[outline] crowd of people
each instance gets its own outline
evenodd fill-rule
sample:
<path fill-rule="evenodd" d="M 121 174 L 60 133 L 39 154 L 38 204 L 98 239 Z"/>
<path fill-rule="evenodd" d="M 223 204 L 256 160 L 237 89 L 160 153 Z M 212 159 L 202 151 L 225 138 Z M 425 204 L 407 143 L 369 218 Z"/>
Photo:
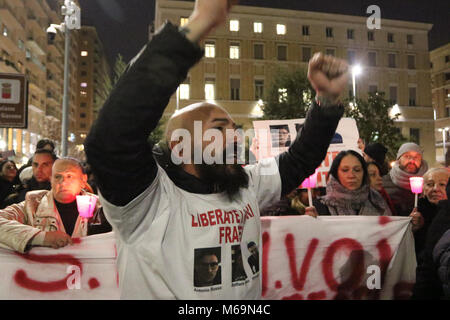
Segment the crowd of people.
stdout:
<path fill-rule="evenodd" d="M 196 0 L 195 8 L 186 25 L 180 28 L 168 23 L 157 33 L 132 62 L 104 105 L 85 142 L 88 166 L 75 159 L 56 157 L 53 141 L 41 140 L 28 164 L 18 170 L 14 161 L 4 160 L 0 163 L 0 246 L 24 253 L 34 246 L 63 247 L 71 243 L 73 238 L 114 230 L 119 254 L 117 261 L 121 298 L 242 299 L 261 299 L 260 263 L 261 235 L 259 216 L 308 215 L 315 217 L 325 215 L 410 216 L 418 261 L 417 280 L 413 297 L 418 299 L 450 297 L 450 283 L 444 281 L 445 271 L 439 261 L 450 261 L 450 215 L 448 199 L 449 171 L 445 168 L 428 168 L 420 146 L 409 141 L 398 149 L 395 163 L 390 169 L 385 160 L 387 149 L 379 143 L 361 144 L 361 150 L 341 151 L 332 162 L 325 189 L 314 191 L 313 205 L 309 206 L 306 190 L 297 187 L 322 163 L 344 109 L 338 98 L 348 84 L 348 67 L 345 61 L 318 53 L 312 58 L 308 67 L 308 78 L 317 95 L 295 140 L 280 138 L 289 149 L 275 158 L 263 159 L 251 165 L 184 162 L 175 165 L 173 151 L 186 141 L 172 139 L 174 131 L 182 129 L 194 135 L 194 121 L 202 121 L 204 131 L 233 129 L 237 126 L 227 111 L 214 104 L 200 103 L 184 108 L 169 119 L 164 140 L 154 147 L 148 143 L 148 136 L 157 125 L 170 98 L 191 67 L 202 58 L 203 52 L 199 44 L 211 31 L 225 21 L 232 2 L 224 0 Z M 220 225 L 226 225 L 225 215 L 245 207 L 246 217 L 232 216 L 242 228 L 237 245 L 218 238 Z M 79 216 L 76 201 L 76 195 L 98 193 L 99 198 L 94 216 L 88 219 Z M 424 176 L 424 189 L 417 206 L 409 185 L 409 177 Z M 218 145 L 225 159 L 225 150 L 238 144 L 236 136 L 233 141 L 219 141 Z M 250 273 L 245 271 L 242 250 L 250 252 L 247 262 Z M 206 142 L 192 141 L 193 148 L 207 149 Z M 246 280 L 245 285 L 230 285 L 235 279 Z M 208 213 L 208 219 L 195 220 L 195 215 Z M 219 286 L 214 291 L 205 288 Z M 271 174 L 263 174 L 272 167 Z"/>

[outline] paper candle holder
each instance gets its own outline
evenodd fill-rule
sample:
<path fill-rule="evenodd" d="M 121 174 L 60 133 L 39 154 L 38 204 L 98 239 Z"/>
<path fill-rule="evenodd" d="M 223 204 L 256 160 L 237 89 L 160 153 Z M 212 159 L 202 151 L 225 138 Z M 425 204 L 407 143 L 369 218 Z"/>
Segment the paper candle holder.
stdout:
<path fill-rule="evenodd" d="M 91 218 L 95 209 L 97 198 L 96 196 L 84 195 L 77 195 L 76 198 L 78 211 L 80 216 L 84 218 Z"/>
<path fill-rule="evenodd" d="M 420 194 L 422 192 L 423 188 L 423 177 L 411 177 L 409 178 L 410 182 L 411 191 L 416 194 Z"/>

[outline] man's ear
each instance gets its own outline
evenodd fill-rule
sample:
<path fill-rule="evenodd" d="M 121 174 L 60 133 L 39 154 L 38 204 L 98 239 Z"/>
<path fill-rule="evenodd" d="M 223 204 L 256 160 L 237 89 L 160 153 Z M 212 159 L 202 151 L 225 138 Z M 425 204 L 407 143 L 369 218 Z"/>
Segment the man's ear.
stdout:
<path fill-rule="evenodd" d="M 82 174 L 82 177 L 81 177 L 84 184 L 86 184 L 88 179 L 87 174 Z"/>

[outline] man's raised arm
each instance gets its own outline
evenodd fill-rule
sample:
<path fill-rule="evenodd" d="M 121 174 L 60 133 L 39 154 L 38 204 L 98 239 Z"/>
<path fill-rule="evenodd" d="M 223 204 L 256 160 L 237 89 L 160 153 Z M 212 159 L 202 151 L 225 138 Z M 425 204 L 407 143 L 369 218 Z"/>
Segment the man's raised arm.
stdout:
<path fill-rule="evenodd" d="M 317 53 L 309 62 L 308 71 L 308 78 L 316 92 L 316 99 L 308 113 L 303 127 L 291 147 L 285 152 L 279 155 L 279 168 L 282 185 L 282 195 L 286 195 L 299 186 L 302 181 L 314 172 L 324 159 L 328 148 L 344 110 L 343 106 L 338 103 L 339 97 L 348 84 L 347 63 L 343 60 Z"/>
<path fill-rule="evenodd" d="M 189 22 L 180 30 L 168 22 L 143 49 L 130 65 L 113 90 L 103 107 L 85 142 L 85 151 L 103 197 L 114 205 L 122 206 L 128 203 L 147 188 L 156 177 L 157 167 L 152 155 L 152 147 L 148 142 L 148 137 L 157 125 L 171 96 L 186 77 L 188 70 L 202 58 L 203 52 L 197 44 L 216 27 L 225 21 L 231 6 L 228 0 L 197 0 Z"/>

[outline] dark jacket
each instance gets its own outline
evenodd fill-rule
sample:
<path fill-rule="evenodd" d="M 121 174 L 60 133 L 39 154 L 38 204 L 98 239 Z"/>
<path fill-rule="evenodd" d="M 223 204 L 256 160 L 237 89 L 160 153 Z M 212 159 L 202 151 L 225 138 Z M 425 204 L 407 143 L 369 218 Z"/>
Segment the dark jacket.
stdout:
<path fill-rule="evenodd" d="M 439 277 L 444 295 L 443 298 L 450 301 L 450 228 L 441 238 L 436 245 L 433 251 L 433 260 L 437 268 L 438 277 Z"/>
<path fill-rule="evenodd" d="M 14 193 L 14 184 L 11 182 L 6 180 L 1 177 L 0 178 L 0 209 L 2 209 L 6 207 L 6 205 L 5 201 L 8 196 L 13 193 Z"/>
<path fill-rule="evenodd" d="M 394 184 L 390 176 L 390 174 L 386 174 L 383 178 L 383 186 L 385 190 L 391 199 L 394 206 L 395 212 L 393 215 L 402 216 L 409 216 L 414 208 L 415 194 L 411 192 L 411 190 L 404 189 Z"/>
<path fill-rule="evenodd" d="M 26 200 L 25 199 L 26 193 L 30 191 L 41 190 L 50 190 L 51 188 L 51 184 L 48 180 L 48 182 L 37 182 L 34 176 L 32 178 L 26 181 L 16 189 L 17 190 L 6 199 L 5 200 L 5 206 L 8 206 L 15 203 L 19 203 Z"/>
<path fill-rule="evenodd" d="M 439 202 L 438 207 L 438 213 L 432 222 L 428 230 L 424 249 L 418 258 L 418 264 L 416 272 L 416 282 L 414 286 L 412 299 L 418 299 L 422 300 L 433 299 L 440 299 L 443 295 L 442 286 L 438 274 L 438 267 L 433 258 L 433 251 L 437 243 L 446 231 L 450 229 L 450 204 L 449 200 Z"/>
<path fill-rule="evenodd" d="M 433 220 L 436 216 L 438 212 L 438 206 L 428 201 L 427 197 L 418 199 L 418 210 L 421 214 L 424 219 L 424 225 L 418 230 L 414 233 L 415 245 L 416 256 L 419 257 L 421 253 L 425 246 L 426 236 L 429 228 Z"/>
<path fill-rule="evenodd" d="M 188 70 L 203 57 L 203 50 L 185 38 L 174 25 L 168 23 L 152 39 L 128 67 L 105 103 L 85 142 L 85 150 L 88 161 L 96 178 L 98 188 L 105 199 L 117 206 L 124 206 L 146 189 L 155 178 L 158 170 L 148 137 L 157 125 L 171 96 L 186 77 Z M 280 173 L 282 184 L 282 195 L 287 194 L 299 185 L 303 179 L 311 175 L 324 159 L 329 145 L 344 110 L 342 106 L 320 107 L 314 103 L 307 115 L 304 128 L 288 151 L 278 156 Z M 172 181 L 179 187 L 189 192 L 206 194 L 215 192 L 215 186 L 207 183 L 168 163 L 162 166 Z"/>

